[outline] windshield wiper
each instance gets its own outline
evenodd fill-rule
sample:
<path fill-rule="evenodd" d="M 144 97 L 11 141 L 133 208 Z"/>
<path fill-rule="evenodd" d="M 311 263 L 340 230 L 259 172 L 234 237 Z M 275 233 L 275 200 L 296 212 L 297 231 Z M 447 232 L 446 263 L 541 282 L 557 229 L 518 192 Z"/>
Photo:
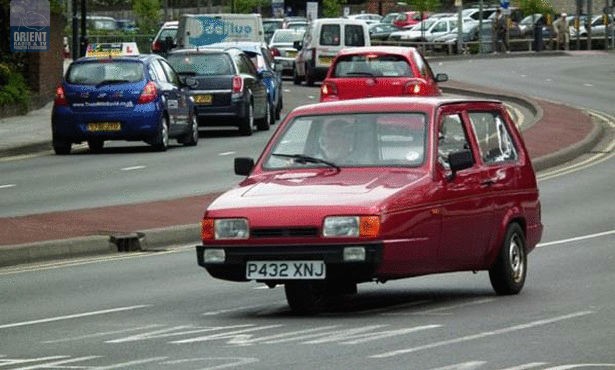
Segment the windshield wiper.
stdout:
<path fill-rule="evenodd" d="M 95 85 L 98 88 L 104 85 L 111 84 L 115 84 L 128 83 L 131 81 L 124 79 L 111 79 L 107 80 L 104 80 Z"/>
<path fill-rule="evenodd" d="M 292 154 L 272 153 L 271 155 L 280 157 L 291 158 L 296 162 L 302 164 L 310 163 L 323 164 L 336 169 L 339 171 L 340 167 L 334 163 L 329 161 L 314 157 L 304 155 L 300 154 Z"/>

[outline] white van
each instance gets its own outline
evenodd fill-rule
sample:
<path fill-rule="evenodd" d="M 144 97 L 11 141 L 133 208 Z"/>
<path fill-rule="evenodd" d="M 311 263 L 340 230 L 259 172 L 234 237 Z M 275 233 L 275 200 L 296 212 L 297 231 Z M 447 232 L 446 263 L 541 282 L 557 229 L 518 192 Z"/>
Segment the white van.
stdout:
<path fill-rule="evenodd" d="M 307 86 L 313 86 L 314 82 L 323 80 L 331 63 L 337 52 L 346 47 L 354 47 L 371 46 L 368 26 L 365 21 L 343 18 L 323 18 L 312 21 L 309 25 L 305 33 L 302 41 L 295 43 L 295 46 L 299 51 L 295 59 L 295 67 L 293 77 L 294 84 L 299 84 L 305 79 Z"/>
<path fill-rule="evenodd" d="M 178 29 L 176 46 L 181 49 L 197 47 L 217 43 L 238 41 L 265 42 L 264 30 L 261 15 L 259 14 L 223 14 L 185 14 L 181 15 L 178 21 Z"/>

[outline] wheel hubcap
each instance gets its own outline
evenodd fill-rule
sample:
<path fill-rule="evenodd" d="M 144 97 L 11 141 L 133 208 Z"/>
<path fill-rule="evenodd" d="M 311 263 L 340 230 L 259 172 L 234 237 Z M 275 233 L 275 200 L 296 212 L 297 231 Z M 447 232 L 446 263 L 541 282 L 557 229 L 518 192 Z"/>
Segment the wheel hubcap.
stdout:
<path fill-rule="evenodd" d="M 514 281 L 518 282 L 522 279 L 524 271 L 524 257 L 523 253 L 522 248 L 517 235 L 515 235 L 511 240 L 509 251 L 509 258 L 512 275 Z"/>

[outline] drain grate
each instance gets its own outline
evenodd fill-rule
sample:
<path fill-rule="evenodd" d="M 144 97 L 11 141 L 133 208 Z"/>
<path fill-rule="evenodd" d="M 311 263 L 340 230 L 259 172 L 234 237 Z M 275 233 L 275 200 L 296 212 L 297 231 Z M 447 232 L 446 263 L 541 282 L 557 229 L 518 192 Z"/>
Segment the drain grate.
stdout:
<path fill-rule="evenodd" d="M 142 251 L 142 243 L 146 234 L 137 232 L 135 233 L 116 234 L 110 236 L 110 243 L 114 244 L 117 248 L 117 252 L 125 252 Z"/>

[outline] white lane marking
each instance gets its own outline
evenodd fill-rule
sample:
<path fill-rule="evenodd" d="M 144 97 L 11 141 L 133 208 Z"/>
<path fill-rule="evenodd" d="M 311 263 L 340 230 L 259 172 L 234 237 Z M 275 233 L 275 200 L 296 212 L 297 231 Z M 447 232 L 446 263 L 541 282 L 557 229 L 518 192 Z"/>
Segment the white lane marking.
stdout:
<path fill-rule="evenodd" d="M 122 363 L 119 363 L 107 366 L 101 367 L 94 367 L 91 369 L 98 370 L 117 369 L 121 368 L 132 367 L 133 365 L 137 365 L 154 362 L 157 361 L 161 361 L 167 359 L 168 357 L 164 356 L 166 357 L 155 357 L 138 360 L 131 361 Z"/>
<path fill-rule="evenodd" d="M 564 365 L 547 368 L 543 369 L 546 370 L 566 370 L 579 368 L 580 369 L 588 367 L 609 368 L 615 368 L 615 364 L 614 363 L 594 364 L 589 363 L 587 364 L 578 364 Z"/>
<path fill-rule="evenodd" d="M 227 363 L 203 368 L 200 370 L 208 370 L 221 369 L 231 367 L 237 367 L 254 363 L 260 360 L 256 358 L 242 357 L 204 357 L 202 358 L 195 358 L 176 360 L 170 361 L 166 361 L 161 364 L 166 365 L 173 365 L 186 363 L 193 362 L 197 362 L 201 364 L 204 362 L 213 361 L 232 361 Z"/>
<path fill-rule="evenodd" d="M 0 185 L 0 189 L 4 189 L 9 188 L 16 187 L 16 184 L 6 184 L 4 185 Z"/>
<path fill-rule="evenodd" d="M 445 314 L 440 311 L 447 311 L 463 307 L 482 304 L 488 303 L 493 301 L 496 299 L 486 298 L 488 299 L 475 300 L 463 303 L 451 305 L 420 311 L 411 312 L 403 313 L 399 313 L 381 314 L 387 316 L 404 315 L 402 316 L 411 315 L 423 315 L 434 314 L 438 313 Z M 453 313 L 451 313 L 445 313 L 449 315 Z"/>
<path fill-rule="evenodd" d="M 480 339 L 486 338 L 491 336 L 504 334 L 525 329 L 528 329 L 553 323 L 592 314 L 595 311 L 582 311 L 560 316 L 559 316 L 548 319 L 539 320 L 513 326 L 492 331 L 487 331 L 475 334 L 456 338 L 432 343 L 415 347 L 391 351 L 369 356 L 371 358 L 386 358 L 419 351 L 470 341 Z"/>
<path fill-rule="evenodd" d="M 584 86 L 589 87 L 593 87 L 594 85 L 590 83 L 584 83 Z"/>
<path fill-rule="evenodd" d="M 277 325 L 270 325 L 255 327 L 239 330 L 234 331 L 215 334 L 193 338 L 182 340 L 172 341 L 169 343 L 177 344 L 181 344 L 199 342 L 212 340 L 223 339 L 228 339 L 232 341 L 236 338 L 245 338 L 245 333 L 282 327 L 283 325 L 275 324 Z"/>
<path fill-rule="evenodd" d="M 184 325 L 172 327 L 155 331 L 143 333 L 117 339 L 105 341 L 105 343 L 120 343 L 164 338 L 182 336 L 199 333 L 217 331 L 228 329 L 251 327 L 253 327 L 253 324 L 242 324 L 240 325 L 233 325 L 218 327 L 197 327 L 190 325 Z"/>
<path fill-rule="evenodd" d="M 461 363 L 450 365 L 443 367 L 432 369 L 430 370 L 468 370 L 477 369 L 481 367 L 482 367 L 482 365 L 486 364 L 486 361 L 471 361 L 469 362 Z"/>
<path fill-rule="evenodd" d="M 0 361 L 0 367 L 7 366 L 9 366 L 19 364 L 24 364 L 28 363 L 45 361 L 69 358 L 71 356 L 52 356 L 36 358 L 28 359 L 9 359 L 11 358 L 4 359 L 6 355 L 2 355 L 0 357 L 4 358 Z"/>
<path fill-rule="evenodd" d="M 144 169 L 147 167 L 143 165 L 136 165 L 138 166 L 133 166 L 122 168 L 121 167 L 121 171 L 130 171 Z"/>
<path fill-rule="evenodd" d="M 503 370 L 525 370 L 537 367 L 546 365 L 548 363 L 542 362 L 533 362 L 535 363 L 530 363 L 522 365 L 511 367 L 504 369 L 500 369 Z"/>
<path fill-rule="evenodd" d="M 601 237 L 603 236 L 615 234 L 615 230 L 611 230 L 609 231 L 592 234 L 560 240 L 552 241 L 550 242 L 540 243 L 535 247 L 542 247 L 561 244 L 573 242 L 583 240 Z"/>
<path fill-rule="evenodd" d="M 41 369 L 47 369 L 56 367 L 61 368 L 69 368 L 65 366 L 60 367 L 59 365 L 62 365 L 81 361 L 85 361 L 98 358 L 102 356 L 85 356 L 81 357 L 45 363 L 32 366 L 16 368 L 12 370 L 18 370 Z"/>
<path fill-rule="evenodd" d="M 224 152 L 217 154 L 220 156 L 228 156 L 236 154 L 236 152 L 234 151 L 230 151 L 228 152 Z"/>
<path fill-rule="evenodd" d="M 125 311 L 134 310 L 142 308 L 150 307 L 152 305 L 134 305 L 136 306 L 131 306 L 102 310 L 69 315 L 48 318 L 36 320 L 15 323 L 0 325 L 0 329 L 32 325 L 71 319 L 113 313 Z"/>
<path fill-rule="evenodd" d="M 223 309 L 215 311 L 206 312 L 201 315 L 205 316 L 212 316 L 230 312 L 239 311 L 256 308 L 265 307 L 265 305 L 254 305 L 250 306 L 245 306 L 226 309 Z M 283 303 L 286 301 L 279 301 L 277 302 L 273 302 L 276 303 Z"/>
<path fill-rule="evenodd" d="M 113 331 L 101 332 L 85 335 L 60 339 L 56 340 L 44 341 L 41 343 L 48 344 L 59 343 L 71 341 L 77 341 L 85 339 L 101 337 L 110 335 L 114 335 L 134 331 L 149 329 L 160 327 L 162 325 L 156 324 L 139 327 Z"/>

